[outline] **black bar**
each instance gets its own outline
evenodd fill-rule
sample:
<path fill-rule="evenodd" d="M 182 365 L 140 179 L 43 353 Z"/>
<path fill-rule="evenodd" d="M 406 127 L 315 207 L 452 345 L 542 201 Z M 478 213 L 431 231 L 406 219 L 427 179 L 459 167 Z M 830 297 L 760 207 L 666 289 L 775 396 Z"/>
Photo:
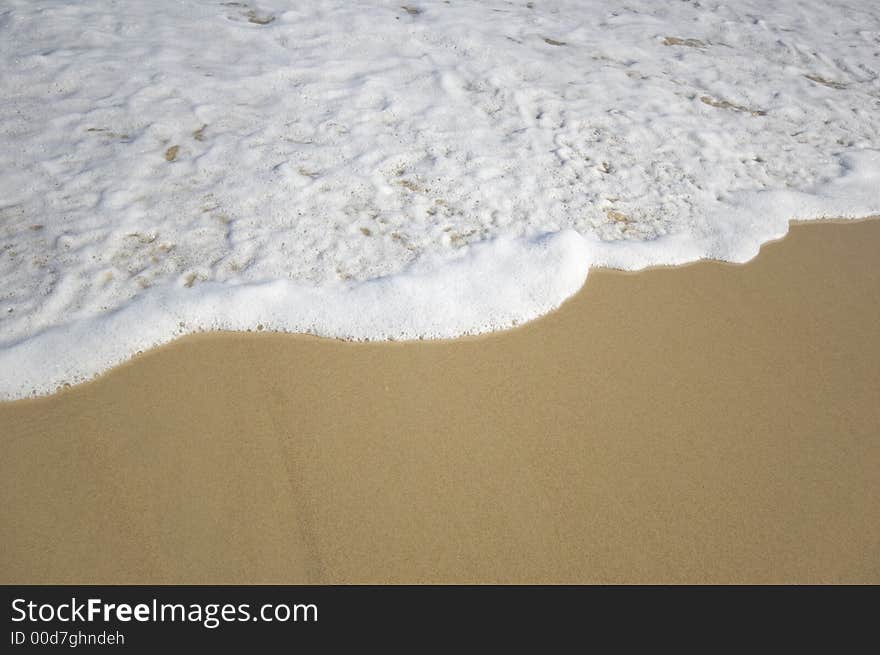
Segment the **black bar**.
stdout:
<path fill-rule="evenodd" d="M 710 628 L 728 644 L 754 632 L 813 634 L 818 627 L 830 627 L 834 618 L 847 622 L 849 635 L 865 612 L 876 613 L 877 587 L 702 587 L 446 586 L 1 586 L 7 627 L 3 652 L 93 647 L 155 652 L 159 649 L 230 648 L 238 652 L 274 646 L 288 651 L 308 645 L 324 649 L 356 642 L 365 645 L 409 644 L 417 652 L 430 645 L 467 646 L 468 635 L 479 635 L 497 645 L 504 643 L 545 645 L 564 637 L 595 645 L 597 637 L 612 638 L 617 646 L 684 641 Z M 414 644 L 409 635 L 420 635 Z"/>

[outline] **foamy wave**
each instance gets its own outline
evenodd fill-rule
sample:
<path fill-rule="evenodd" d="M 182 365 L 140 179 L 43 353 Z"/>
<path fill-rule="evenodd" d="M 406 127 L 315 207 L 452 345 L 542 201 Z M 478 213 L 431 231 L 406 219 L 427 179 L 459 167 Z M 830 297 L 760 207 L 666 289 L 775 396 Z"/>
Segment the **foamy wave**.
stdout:
<path fill-rule="evenodd" d="M 0 398 L 16 398 L 87 378 L 142 350 L 194 330 L 265 328 L 358 339 L 449 337 L 501 329 L 549 312 L 580 287 L 591 265 L 631 269 L 711 258 L 740 262 L 753 258 L 762 243 L 785 234 L 789 220 L 880 213 L 880 73 L 877 68 L 880 9 L 874 2 L 804 1 L 788 7 L 756 0 L 723 4 L 589 1 L 400 4 L 345 0 L 299 3 L 278 0 L 123 3 L 9 0 L 0 17 Z"/>

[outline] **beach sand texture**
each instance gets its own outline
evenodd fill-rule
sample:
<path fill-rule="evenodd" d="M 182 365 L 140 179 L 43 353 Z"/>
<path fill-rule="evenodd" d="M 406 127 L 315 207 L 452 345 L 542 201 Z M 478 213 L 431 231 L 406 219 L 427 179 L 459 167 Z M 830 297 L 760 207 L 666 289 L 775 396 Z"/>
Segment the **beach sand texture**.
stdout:
<path fill-rule="evenodd" d="M 786 240 L 767 244 L 755 261 L 743 266 L 708 262 L 636 273 L 594 270 L 580 293 L 551 315 L 512 331 L 454 341 L 358 344 L 279 334 L 208 334 L 185 338 L 143 355 L 96 380 L 50 397 L 0 404 L 3 437 L 0 583 L 423 583 L 429 582 L 576 583 L 880 583 L 880 221 L 795 225 Z"/>

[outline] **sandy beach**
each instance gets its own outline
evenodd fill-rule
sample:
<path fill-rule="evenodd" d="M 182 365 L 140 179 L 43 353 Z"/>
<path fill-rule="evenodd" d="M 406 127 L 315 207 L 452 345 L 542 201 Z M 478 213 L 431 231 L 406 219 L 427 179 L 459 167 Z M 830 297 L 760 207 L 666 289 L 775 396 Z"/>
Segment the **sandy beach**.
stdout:
<path fill-rule="evenodd" d="M 282 334 L 210 334 L 188 337 L 143 355 L 96 380 L 45 398 L 0 404 L 2 505 L 0 583 L 880 583 L 880 219 L 859 222 L 795 225 L 786 239 L 765 245 L 757 259 L 743 266 L 710 262 L 634 273 L 594 270 L 582 291 L 553 314 L 509 332 L 455 341 L 359 344 Z"/>

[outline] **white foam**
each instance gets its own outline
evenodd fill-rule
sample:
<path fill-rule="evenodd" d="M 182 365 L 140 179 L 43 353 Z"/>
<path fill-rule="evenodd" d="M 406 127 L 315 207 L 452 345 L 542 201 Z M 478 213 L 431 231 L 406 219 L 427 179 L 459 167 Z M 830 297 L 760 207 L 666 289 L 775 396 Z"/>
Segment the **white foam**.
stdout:
<path fill-rule="evenodd" d="M 247 330 L 256 326 L 271 330 L 301 332 L 350 339 L 405 339 L 454 337 L 509 327 L 552 310 L 582 287 L 590 263 L 585 240 L 571 230 L 529 240 L 500 238 L 490 243 L 471 246 L 464 255 L 433 270 L 408 270 L 399 274 L 349 285 L 339 284 L 320 288 L 283 280 L 257 284 L 228 285 L 208 282 L 188 297 L 168 288 L 145 294 L 113 313 L 72 321 L 0 349 L 0 394 L 14 397 L 81 381 L 91 372 L 104 370 L 127 359 L 135 351 L 157 346 L 180 334 L 208 329 Z"/>
<path fill-rule="evenodd" d="M 760 1 L 723 2 L 581 1 L 410 3 L 411 13 L 394 2 L 175 2 L 123 3 L 8 0 L 0 18 L 0 398 L 18 398 L 88 378 L 140 351 L 195 330 L 264 328 L 354 339 L 438 338 L 502 329 L 548 312 L 581 287 L 590 265 L 632 269 L 712 258 L 743 263 L 756 254 L 762 242 L 785 235 L 789 220 L 880 214 L 880 7 L 874 2 L 807 1 L 779 7 Z"/>

